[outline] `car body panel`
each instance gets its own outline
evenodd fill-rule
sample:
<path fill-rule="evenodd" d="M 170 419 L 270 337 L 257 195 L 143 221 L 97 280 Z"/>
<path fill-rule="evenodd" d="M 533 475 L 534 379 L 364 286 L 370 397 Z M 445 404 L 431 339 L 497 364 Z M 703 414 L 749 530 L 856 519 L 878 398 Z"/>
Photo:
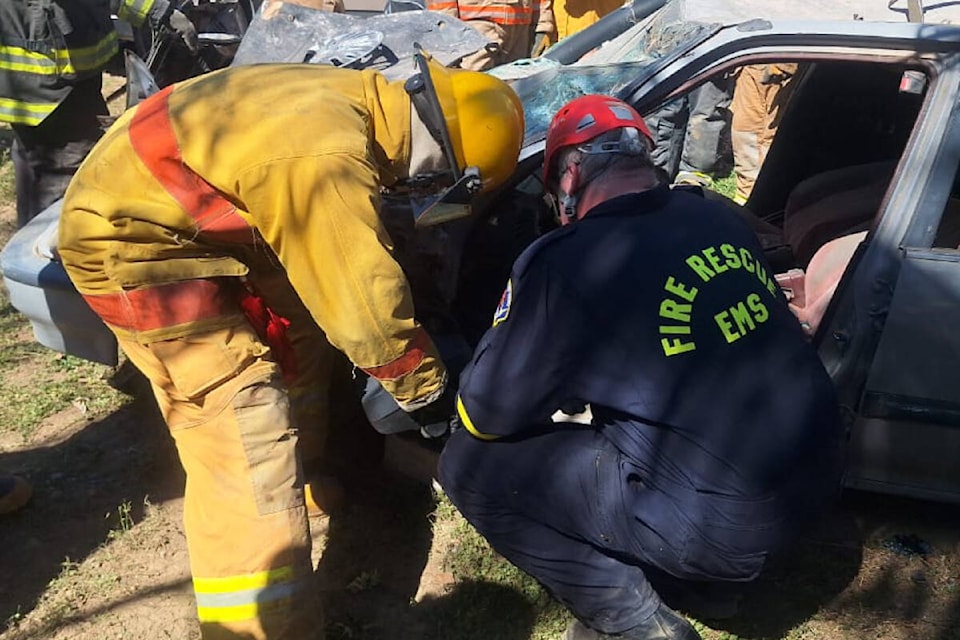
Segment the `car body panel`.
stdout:
<path fill-rule="evenodd" d="M 324 62 L 338 57 L 339 66 L 373 68 L 390 78 L 402 78 L 413 72 L 414 43 L 418 43 L 445 66 L 484 47 L 489 41 L 466 23 L 444 14 L 422 11 L 412 11 L 365 17 L 355 15 L 330 13 L 294 4 L 279 3 L 275 10 L 258 12 L 247 31 L 232 64 L 237 65 L 278 62 Z"/>
<path fill-rule="evenodd" d="M 117 342 L 114 336 L 76 291 L 60 264 L 52 257 L 50 248 L 56 232 L 62 201 L 57 201 L 15 233 L 0 254 L 0 266 L 12 305 L 28 317 L 38 342 L 52 349 L 103 364 L 116 365 L 118 358 Z"/>

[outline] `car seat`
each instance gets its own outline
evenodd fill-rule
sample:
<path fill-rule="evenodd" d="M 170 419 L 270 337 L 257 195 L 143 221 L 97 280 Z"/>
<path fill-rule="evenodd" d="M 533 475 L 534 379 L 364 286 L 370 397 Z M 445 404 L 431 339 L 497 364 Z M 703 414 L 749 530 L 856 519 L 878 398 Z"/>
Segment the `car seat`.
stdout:
<path fill-rule="evenodd" d="M 801 181 L 789 194 L 784 211 L 783 235 L 785 243 L 791 247 L 798 267 L 805 268 L 819 248 L 835 238 L 867 229 L 878 211 L 891 179 L 896 165 L 896 161 L 880 161 L 823 172 Z"/>
<path fill-rule="evenodd" d="M 814 335 L 830 303 L 838 285 L 860 243 L 866 239 L 868 232 L 864 230 L 839 237 L 826 243 L 816 251 L 805 270 L 794 269 L 777 275 L 777 279 L 787 295 L 791 308 L 809 335 Z M 933 247 L 960 249 L 960 198 L 952 197 L 947 204 L 936 236 L 933 242 Z"/>

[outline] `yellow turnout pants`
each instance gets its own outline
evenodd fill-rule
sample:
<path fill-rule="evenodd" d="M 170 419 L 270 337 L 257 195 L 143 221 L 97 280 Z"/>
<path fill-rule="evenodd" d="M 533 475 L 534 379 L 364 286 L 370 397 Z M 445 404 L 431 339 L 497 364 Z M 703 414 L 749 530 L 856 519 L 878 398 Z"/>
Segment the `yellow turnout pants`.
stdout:
<path fill-rule="evenodd" d="M 304 496 L 302 458 L 319 458 L 329 426 L 329 384 L 336 353 L 297 298 L 281 270 L 264 270 L 250 280 L 275 312 L 291 320 L 289 335 L 297 355 L 298 377 L 287 386 L 269 347 L 248 324 L 147 344 L 121 338 L 120 347 L 151 382 L 160 409 L 174 439 L 186 474 L 184 523 L 203 639 L 307 640 L 322 637 L 322 619 L 312 583 L 311 546 Z"/>
<path fill-rule="evenodd" d="M 731 135 L 736 183 L 736 194 L 734 199 L 740 204 L 745 203 L 750 195 L 777 130 L 782 113 L 790 94 L 790 76 L 797 71 L 795 63 L 774 65 L 746 65 L 739 72 L 730 109 L 732 113 Z"/>

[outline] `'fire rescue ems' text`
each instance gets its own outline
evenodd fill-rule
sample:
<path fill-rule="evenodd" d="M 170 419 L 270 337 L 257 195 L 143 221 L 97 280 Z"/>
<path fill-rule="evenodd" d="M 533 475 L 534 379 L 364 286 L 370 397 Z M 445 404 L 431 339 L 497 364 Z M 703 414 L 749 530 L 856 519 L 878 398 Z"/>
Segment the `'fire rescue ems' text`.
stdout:
<path fill-rule="evenodd" d="M 693 305 L 699 291 L 697 287 L 687 285 L 673 276 L 669 276 L 663 290 L 668 294 L 660 303 L 659 316 L 665 322 L 659 326 L 662 350 L 667 357 L 693 351 L 696 347 L 691 328 Z M 776 298 L 777 283 L 748 249 L 735 247 L 729 244 L 723 244 L 718 247 L 708 247 L 697 253 L 686 258 L 685 263 L 702 282 L 708 283 L 714 278 L 728 271 L 743 270 L 756 276 L 763 288 Z M 755 329 L 769 318 L 769 312 L 758 294 L 752 292 L 743 300 L 738 301 L 713 316 L 714 322 L 727 343 L 732 343 Z"/>

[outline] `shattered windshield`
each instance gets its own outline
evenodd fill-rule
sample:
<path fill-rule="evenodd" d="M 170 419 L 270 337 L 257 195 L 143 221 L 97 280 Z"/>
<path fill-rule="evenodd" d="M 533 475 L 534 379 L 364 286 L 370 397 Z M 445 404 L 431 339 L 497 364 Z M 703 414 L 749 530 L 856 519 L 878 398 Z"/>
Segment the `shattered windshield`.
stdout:
<path fill-rule="evenodd" d="M 614 95 L 637 77 L 641 70 L 649 66 L 650 61 L 607 65 L 596 67 L 560 67 L 548 69 L 534 76 L 517 80 L 512 85 L 524 105 L 525 123 L 525 144 L 543 138 L 552 117 L 564 104 L 580 96 L 596 93 Z"/>
<path fill-rule="evenodd" d="M 657 60 L 681 47 L 685 48 L 707 37 L 716 30 L 717 25 L 689 22 L 666 24 L 662 20 L 646 25 L 638 25 L 573 65 L 548 67 L 534 75 L 513 80 L 511 84 L 523 103 L 525 110 L 525 143 L 531 143 L 544 137 L 551 118 L 564 104 L 580 96 L 595 93 L 615 95 L 636 79 Z"/>

